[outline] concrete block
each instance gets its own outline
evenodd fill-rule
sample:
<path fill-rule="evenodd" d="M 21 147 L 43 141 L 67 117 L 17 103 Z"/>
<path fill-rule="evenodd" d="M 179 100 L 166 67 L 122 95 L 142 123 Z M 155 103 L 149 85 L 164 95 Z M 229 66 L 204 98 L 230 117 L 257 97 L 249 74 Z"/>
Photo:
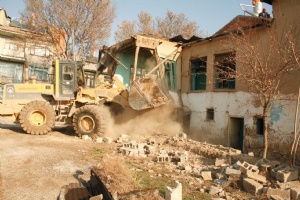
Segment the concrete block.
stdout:
<path fill-rule="evenodd" d="M 215 166 L 217 166 L 218 167 L 222 165 L 220 164 L 226 164 L 231 165 L 231 158 L 230 157 L 228 158 L 216 158 L 215 162 Z"/>
<path fill-rule="evenodd" d="M 254 157 L 254 152 L 248 152 L 248 155 Z"/>
<path fill-rule="evenodd" d="M 241 171 L 239 170 L 233 169 L 229 167 L 227 167 L 225 171 L 225 174 L 231 176 L 240 177 L 241 175 Z"/>
<path fill-rule="evenodd" d="M 189 165 L 185 165 L 187 166 L 184 166 L 185 171 L 188 172 L 192 172 L 192 167 Z"/>
<path fill-rule="evenodd" d="M 223 191 L 221 187 L 215 186 L 211 186 L 209 192 L 210 195 L 214 195 L 218 194 Z"/>
<path fill-rule="evenodd" d="M 212 180 L 211 171 L 201 171 L 201 175 L 204 181 L 205 180 Z"/>
<path fill-rule="evenodd" d="M 300 182 L 298 181 L 289 181 L 291 182 L 280 183 L 278 184 L 280 188 L 281 189 L 285 189 L 296 188 L 300 188 Z"/>
<path fill-rule="evenodd" d="M 278 189 L 268 188 L 267 195 L 268 198 L 270 199 L 271 196 L 274 195 L 280 196 L 281 198 L 286 199 L 290 199 L 290 189 L 286 190 Z"/>
<path fill-rule="evenodd" d="M 168 186 L 167 185 L 165 193 L 166 197 L 165 195 L 165 200 L 182 200 L 182 184 L 180 182 L 176 181 L 175 180 L 176 185 L 175 188 L 172 188 Z"/>
<path fill-rule="evenodd" d="M 300 188 L 298 187 L 296 188 L 291 188 L 290 191 L 290 195 L 292 200 L 300 200 Z"/>
<path fill-rule="evenodd" d="M 277 171 L 276 179 L 279 181 L 283 182 L 287 182 L 292 181 L 298 179 L 298 171 L 299 170 L 295 169 L 289 167 L 287 167 L 281 170 Z"/>
<path fill-rule="evenodd" d="M 255 180 L 261 183 L 266 183 L 267 181 L 266 177 L 259 174 L 253 173 L 251 171 L 247 171 L 246 174 L 247 177 Z"/>
<path fill-rule="evenodd" d="M 220 168 L 220 172 L 223 173 L 225 172 L 226 168 L 230 167 L 229 166 L 228 164 L 221 164 Z"/>
<path fill-rule="evenodd" d="M 234 164 L 233 165 L 234 170 L 235 169 L 240 170 L 240 166 L 243 164 L 239 161 L 238 161 Z"/>
<path fill-rule="evenodd" d="M 97 137 L 96 142 L 98 143 L 102 143 L 103 142 L 103 138 L 101 137 Z"/>
<path fill-rule="evenodd" d="M 256 195 L 262 193 L 263 185 L 254 180 L 248 178 L 244 178 L 243 181 L 243 186 L 246 192 L 251 193 L 251 194 Z"/>
<path fill-rule="evenodd" d="M 259 172 L 259 170 L 257 166 L 255 165 L 250 164 L 246 162 L 243 162 L 242 164 L 241 162 L 240 169 L 243 174 L 246 174 L 248 170 L 249 171 L 253 173 L 258 174 Z"/>
<path fill-rule="evenodd" d="M 260 164 L 261 171 L 265 172 L 269 172 L 273 169 L 279 166 L 280 164 L 280 162 L 276 161 L 269 161 L 265 159 L 263 159 L 267 161 L 265 162 L 261 161 L 263 162 L 261 163 Z"/>
<path fill-rule="evenodd" d="M 277 173 L 278 171 L 283 169 L 286 168 L 286 165 L 280 165 L 272 169 L 271 170 L 271 177 L 275 178 L 276 180 L 277 177 Z"/>
<path fill-rule="evenodd" d="M 90 135 L 82 135 L 82 139 L 85 140 L 90 140 L 92 139 L 88 136 Z"/>
<path fill-rule="evenodd" d="M 271 195 L 270 198 L 270 200 L 286 200 L 281 197 L 277 195 Z"/>
<path fill-rule="evenodd" d="M 113 139 L 112 141 L 112 138 L 108 137 L 104 137 L 103 140 L 103 142 L 108 143 L 112 143 Z"/>

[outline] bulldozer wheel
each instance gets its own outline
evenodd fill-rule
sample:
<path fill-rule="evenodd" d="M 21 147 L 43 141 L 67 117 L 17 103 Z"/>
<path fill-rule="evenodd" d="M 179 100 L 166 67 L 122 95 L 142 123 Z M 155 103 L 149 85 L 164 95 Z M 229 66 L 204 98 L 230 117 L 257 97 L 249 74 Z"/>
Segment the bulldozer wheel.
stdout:
<path fill-rule="evenodd" d="M 34 101 L 30 102 L 23 107 L 19 115 L 19 121 L 23 130 L 29 134 L 36 135 L 43 135 L 48 133 L 53 127 L 55 123 L 55 112 L 52 107 L 49 103 L 45 101 L 41 101 L 37 100 L 38 101 Z"/>
<path fill-rule="evenodd" d="M 105 110 L 98 106 L 94 105 L 87 105 L 80 108 L 74 113 L 73 120 L 73 125 L 74 129 L 79 137 L 83 135 L 89 135 L 91 136 L 95 134 L 99 136 L 102 136 L 105 132 L 106 128 L 105 117 Z"/>

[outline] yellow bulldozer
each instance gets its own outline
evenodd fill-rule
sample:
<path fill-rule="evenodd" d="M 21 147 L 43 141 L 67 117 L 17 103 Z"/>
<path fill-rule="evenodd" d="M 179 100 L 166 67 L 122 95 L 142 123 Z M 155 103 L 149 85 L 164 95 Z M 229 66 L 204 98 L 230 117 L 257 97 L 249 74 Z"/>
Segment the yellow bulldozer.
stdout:
<path fill-rule="evenodd" d="M 53 64 L 54 70 L 53 76 L 48 83 L 37 83 L 33 76 L 30 83 L 14 84 L 1 84 L 0 89 L 0 116 L 11 119 L 15 122 L 20 124 L 23 130 L 28 134 L 39 135 L 47 134 L 56 125 L 72 125 L 78 136 L 95 134 L 101 136 L 106 131 L 106 118 L 104 109 L 104 105 L 108 105 L 113 102 L 124 107 L 130 107 L 136 110 L 140 110 L 154 108 L 173 101 L 168 93 L 165 83 L 163 73 L 163 63 L 167 60 L 174 59 L 180 50 L 177 44 L 171 43 L 172 48 L 168 47 L 168 55 L 163 59 L 158 57 L 157 47 L 162 44 L 161 40 L 155 39 L 151 39 L 140 36 L 130 38 L 129 45 L 123 43 L 115 48 L 103 48 L 99 54 L 99 66 L 91 87 L 87 87 L 85 77 L 84 63 L 71 61 L 55 60 Z M 138 56 L 141 48 L 151 53 L 141 55 L 151 57 L 156 56 L 156 60 L 160 60 L 145 75 L 138 77 L 135 75 L 138 70 Z M 128 51 L 128 46 L 135 46 L 134 59 L 130 69 L 120 62 L 117 54 L 124 50 Z M 118 67 L 123 67 L 135 73 L 130 75 L 130 85 L 126 87 L 115 74 Z M 149 40 L 151 44 L 149 47 Z"/>

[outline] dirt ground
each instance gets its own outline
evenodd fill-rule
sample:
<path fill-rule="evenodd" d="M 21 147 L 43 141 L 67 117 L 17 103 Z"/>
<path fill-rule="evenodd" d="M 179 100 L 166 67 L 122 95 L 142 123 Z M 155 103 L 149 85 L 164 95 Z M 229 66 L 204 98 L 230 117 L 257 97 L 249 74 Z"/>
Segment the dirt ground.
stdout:
<path fill-rule="evenodd" d="M 17 127 L 5 127 L 1 126 L 0 131 L 0 199 L 21 199 L 25 200 L 40 199 L 57 199 L 61 187 L 71 182 L 85 181 L 89 179 L 90 169 L 97 162 L 89 156 L 92 151 L 101 145 L 101 148 L 106 148 L 105 144 L 101 144 L 90 141 L 81 139 L 71 134 L 66 134 L 66 129 L 58 129 L 45 135 L 40 136 L 30 135 L 23 133 L 22 129 Z"/>
<path fill-rule="evenodd" d="M 90 140 L 84 140 L 76 137 L 73 130 L 64 128 L 56 129 L 46 135 L 33 135 L 25 134 L 19 126 L 6 126 L 0 124 L 0 199 L 7 200 L 16 199 L 29 200 L 56 199 L 59 195 L 61 187 L 70 183 L 87 182 L 90 178 L 90 170 L 101 162 L 104 155 L 109 158 L 118 157 L 124 159 L 129 170 L 134 170 L 140 183 L 142 188 L 155 188 L 159 189 L 162 195 L 166 186 L 174 187 L 174 180 L 179 180 L 183 186 L 183 193 L 184 199 L 212 199 L 209 194 L 201 192 L 200 188 L 205 186 L 207 191 L 213 181 L 204 182 L 199 180 L 199 175 L 187 171 L 179 170 L 177 166 L 172 163 L 154 163 L 151 157 L 143 158 L 144 157 L 124 156 L 117 152 L 118 143 L 97 143 Z M 198 166 L 199 169 L 206 168 L 214 170 L 214 159 L 202 156 L 189 152 L 189 164 L 193 166 Z M 227 193 L 235 197 L 230 199 L 249 199 L 249 194 L 241 191 L 239 187 L 235 187 L 231 185 L 227 189 Z M 161 150 L 168 148 L 175 152 L 185 150 L 179 141 L 175 147 L 170 143 L 166 145 L 160 146 Z M 166 139 L 158 135 L 157 141 Z M 188 146 L 193 145 L 191 141 Z"/>

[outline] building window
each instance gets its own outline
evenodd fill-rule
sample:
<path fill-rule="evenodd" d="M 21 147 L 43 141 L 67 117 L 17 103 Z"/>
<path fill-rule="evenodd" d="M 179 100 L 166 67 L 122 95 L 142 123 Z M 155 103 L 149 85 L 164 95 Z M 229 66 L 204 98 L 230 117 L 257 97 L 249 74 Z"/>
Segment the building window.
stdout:
<path fill-rule="evenodd" d="M 8 62 L 0 61 L 0 82 L 3 83 L 20 83 L 22 82 L 23 68 L 24 68 L 23 64 L 19 63 L 12 63 Z"/>
<path fill-rule="evenodd" d="M 206 120 L 209 121 L 214 120 L 214 109 L 212 108 L 208 108 L 206 114 Z"/>
<path fill-rule="evenodd" d="M 29 66 L 28 69 L 28 77 L 30 78 L 32 76 L 36 76 L 36 79 L 38 83 L 42 83 L 43 82 L 47 83 L 48 81 L 48 69 L 47 67 L 37 66 Z"/>
<path fill-rule="evenodd" d="M 260 135 L 263 135 L 264 133 L 264 122 L 263 118 L 256 117 L 256 133 Z"/>
<path fill-rule="evenodd" d="M 146 75 L 147 72 L 146 69 L 144 69 L 139 66 L 137 66 L 136 73 L 136 77 L 137 79 L 142 78 Z M 134 72 L 134 68 L 132 64 L 130 67 L 131 71 L 131 77 L 133 77 Z"/>
<path fill-rule="evenodd" d="M 201 90 L 206 90 L 206 81 L 207 63 L 207 57 L 201 57 L 203 58 L 192 60 L 191 63 L 191 89 L 192 91 Z"/>
<path fill-rule="evenodd" d="M 177 89 L 177 83 L 176 79 L 177 75 L 176 70 L 176 65 L 174 61 L 168 61 L 164 63 L 165 69 L 165 81 L 167 86 L 169 90 L 174 91 L 178 90 Z"/>
<path fill-rule="evenodd" d="M 95 78 L 95 73 L 93 72 L 85 72 L 85 86 L 88 88 L 94 88 L 95 84 L 94 82 Z"/>
<path fill-rule="evenodd" d="M 218 89 L 235 89 L 235 73 L 236 69 L 235 60 L 235 53 L 224 53 L 226 54 L 221 54 L 215 55 L 215 88 Z"/>

